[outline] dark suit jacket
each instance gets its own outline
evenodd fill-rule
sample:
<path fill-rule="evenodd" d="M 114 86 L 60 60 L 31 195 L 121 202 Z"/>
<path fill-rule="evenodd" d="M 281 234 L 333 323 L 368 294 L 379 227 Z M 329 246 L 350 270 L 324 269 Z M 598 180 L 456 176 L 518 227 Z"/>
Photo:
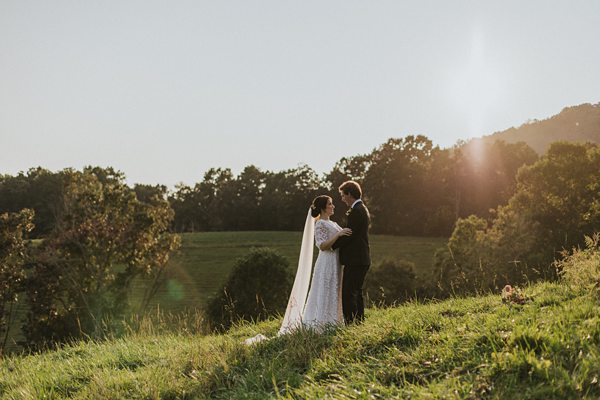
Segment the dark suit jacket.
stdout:
<path fill-rule="evenodd" d="M 368 266 L 371 264 L 368 232 L 370 221 L 369 213 L 366 207 L 361 201 L 354 206 L 349 213 L 347 227 L 352 230 L 352 236 L 340 236 L 332 246 L 333 250 L 339 248 L 340 261 L 342 265 L 349 266 Z"/>

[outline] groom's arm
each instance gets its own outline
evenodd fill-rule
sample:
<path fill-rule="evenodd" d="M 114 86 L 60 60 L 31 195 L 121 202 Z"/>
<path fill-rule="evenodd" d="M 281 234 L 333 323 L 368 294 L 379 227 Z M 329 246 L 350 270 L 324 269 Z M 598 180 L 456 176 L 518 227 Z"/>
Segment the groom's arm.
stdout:
<path fill-rule="evenodd" d="M 357 210 L 349 215 L 348 220 L 348 228 L 352 230 L 352 234 L 349 236 L 342 236 L 336 240 L 336 242 L 332 245 L 332 249 L 337 249 L 341 247 L 345 247 L 355 241 L 357 237 L 356 233 L 361 229 L 364 224 L 362 222 L 363 218 L 362 217 Z"/>

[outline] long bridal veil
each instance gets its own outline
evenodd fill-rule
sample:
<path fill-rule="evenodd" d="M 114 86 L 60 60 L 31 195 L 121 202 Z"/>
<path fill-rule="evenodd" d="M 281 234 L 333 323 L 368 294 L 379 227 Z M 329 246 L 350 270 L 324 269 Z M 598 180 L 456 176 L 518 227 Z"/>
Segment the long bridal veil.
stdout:
<path fill-rule="evenodd" d="M 279 331 L 279 335 L 287 333 L 301 326 L 302 324 L 302 316 L 310 284 L 313 254 L 314 244 L 314 220 L 311 214 L 311 209 L 309 207 L 304 229 L 297 271 L 292 290 L 288 302 L 287 308 Z"/>
<path fill-rule="evenodd" d="M 282 335 L 290 332 L 302 326 L 302 318 L 310 283 L 312 266 L 314 233 L 315 225 L 314 220 L 311 214 L 311 209 L 309 208 L 305 224 L 304 229 L 297 271 L 292 290 L 288 302 L 285 314 L 278 335 Z M 257 335 L 244 341 L 245 345 L 249 345 L 269 339 L 264 334 L 258 334 Z"/>

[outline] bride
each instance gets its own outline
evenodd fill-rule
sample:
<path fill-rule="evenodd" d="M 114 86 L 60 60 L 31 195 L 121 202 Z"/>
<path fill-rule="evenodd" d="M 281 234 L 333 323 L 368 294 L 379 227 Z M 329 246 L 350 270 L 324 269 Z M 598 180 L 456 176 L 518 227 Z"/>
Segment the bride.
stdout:
<path fill-rule="evenodd" d="M 330 248 L 340 236 L 351 236 L 351 230 L 347 228 L 342 228 L 336 223 L 330 220 L 335 208 L 331 198 L 323 194 L 314 199 L 308 213 L 304 230 L 297 272 L 283 321 L 278 334 L 285 334 L 301 327 L 308 327 L 320 332 L 330 326 L 340 325 L 344 323 L 341 300 L 341 290 L 342 274 L 338 251 Z M 313 255 L 313 237 L 319 251 L 311 281 L 311 270 Z M 260 334 L 244 342 L 250 344 L 267 339 L 264 335 Z"/>

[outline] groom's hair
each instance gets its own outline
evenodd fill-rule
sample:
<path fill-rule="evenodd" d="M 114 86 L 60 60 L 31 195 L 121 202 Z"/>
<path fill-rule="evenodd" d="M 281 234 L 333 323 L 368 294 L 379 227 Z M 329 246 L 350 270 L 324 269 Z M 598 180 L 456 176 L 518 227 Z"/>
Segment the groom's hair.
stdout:
<path fill-rule="evenodd" d="M 362 191 L 360 186 L 357 182 L 353 181 L 346 181 L 339 186 L 339 191 L 343 192 L 344 194 L 348 194 L 355 198 L 356 199 L 360 199 L 362 195 Z"/>

